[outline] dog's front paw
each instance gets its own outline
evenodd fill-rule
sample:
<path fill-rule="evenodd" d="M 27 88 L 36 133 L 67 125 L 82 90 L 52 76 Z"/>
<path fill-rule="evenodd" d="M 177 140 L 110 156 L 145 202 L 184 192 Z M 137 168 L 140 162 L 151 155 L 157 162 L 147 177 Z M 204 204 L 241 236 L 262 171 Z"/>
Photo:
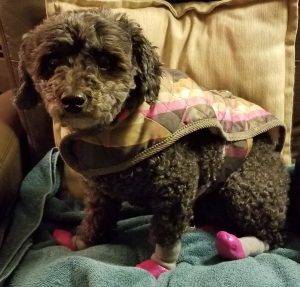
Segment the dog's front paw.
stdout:
<path fill-rule="evenodd" d="M 72 250 L 74 250 L 76 249 L 73 243 L 73 235 L 69 232 L 65 230 L 59 229 L 55 229 L 52 234 L 53 237 L 57 243 L 58 244 L 62 246 L 66 247 Z"/>
<path fill-rule="evenodd" d="M 55 229 L 52 234 L 53 237 L 57 243 L 58 244 L 65 247 L 69 248 L 71 250 L 82 250 L 88 247 L 88 245 L 76 235 L 74 236 L 69 232 L 65 230 L 59 229 Z"/>
<path fill-rule="evenodd" d="M 242 259 L 246 257 L 241 240 L 239 238 L 232 234 L 228 233 L 225 231 L 219 231 L 216 236 L 216 247 L 219 255 L 224 258 L 234 260 L 238 259 Z"/>
<path fill-rule="evenodd" d="M 77 235 L 73 236 L 72 241 L 73 247 L 74 245 L 75 250 L 82 250 L 87 248 L 88 246 L 84 241 L 77 236 L 75 236 Z"/>
<path fill-rule="evenodd" d="M 147 259 L 149 260 L 144 261 L 137 265 L 135 266 L 137 267 L 145 270 L 152 274 L 155 278 L 158 278 L 161 274 L 166 272 L 169 271 L 168 269 L 160 265 L 153 260 L 151 259 Z"/>

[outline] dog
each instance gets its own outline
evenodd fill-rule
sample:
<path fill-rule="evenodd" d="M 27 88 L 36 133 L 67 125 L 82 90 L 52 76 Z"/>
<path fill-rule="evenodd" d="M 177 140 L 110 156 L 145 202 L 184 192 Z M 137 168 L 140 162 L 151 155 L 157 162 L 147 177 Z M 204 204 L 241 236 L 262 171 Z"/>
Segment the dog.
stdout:
<path fill-rule="evenodd" d="M 109 240 L 118 217 L 122 202 L 127 201 L 133 204 L 151 209 L 153 213 L 150 229 L 150 239 L 156 247 L 151 260 L 168 269 L 174 268 L 180 251 L 180 239 L 184 231 L 191 225 L 200 226 L 209 224 L 233 232 L 239 236 L 253 235 L 273 248 L 283 243 L 287 209 L 289 201 L 288 194 L 289 176 L 281 159 L 279 150 L 275 148 L 270 136 L 264 133 L 253 136 L 253 146 L 234 171 L 224 178 L 220 177 L 224 160 L 224 145 L 228 151 L 233 149 L 227 146 L 228 141 L 214 129 L 199 129 L 177 139 L 168 144 L 162 149 L 155 153 L 151 150 L 148 157 L 116 168 L 112 168 L 110 172 L 83 173 L 86 182 L 85 215 L 74 236 L 74 244 L 79 249 Z M 152 108 L 156 103 L 163 86 L 161 82 L 171 74 L 174 79 L 169 81 L 184 83 L 189 80 L 181 73 L 163 68 L 156 50 L 143 34 L 139 25 L 122 14 L 117 14 L 105 9 L 94 9 L 82 11 L 72 11 L 53 16 L 46 20 L 24 36 L 20 50 L 20 62 L 19 66 L 20 86 L 15 99 L 16 106 L 20 109 L 31 109 L 41 102 L 53 120 L 60 122 L 79 138 L 110 131 L 116 128 L 120 130 L 120 135 L 116 136 L 116 141 L 122 140 L 124 120 L 137 115 L 134 111 L 139 110 L 139 119 L 143 105 L 148 106 L 146 113 L 153 115 L 156 110 Z M 233 96 L 222 92 L 212 92 L 209 97 L 214 96 L 231 101 Z M 90 144 L 86 150 L 92 153 L 90 158 L 97 154 L 98 146 Z M 152 119 L 146 122 L 166 131 Z M 148 141 L 155 145 L 158 139 Z M 166 141 L 162 141 L 158 146 L 163 146 Z M 118 156 L 118 151 L 114 156 L 114 161 Z M 78 148 L 83 145 L 82 141 L 77 146 Z M 110 160 L 108 155 L 103 161 Z M 71 155 L 66 152 L 65 158 Z M 101 150 L 105 155 L 107 150 Z M 184 122 L 181 117 L 180 125 Z"/>

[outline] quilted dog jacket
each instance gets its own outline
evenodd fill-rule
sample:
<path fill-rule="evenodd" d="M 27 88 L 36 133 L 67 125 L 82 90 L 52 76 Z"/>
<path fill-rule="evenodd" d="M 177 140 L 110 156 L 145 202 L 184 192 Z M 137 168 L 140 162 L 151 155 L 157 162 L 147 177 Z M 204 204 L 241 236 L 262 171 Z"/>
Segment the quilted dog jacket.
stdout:
<path fill-rule="evenodd" d="M 252 138 L 263 133 L 269 133 L 277 149 L 281 150 L 284 141 L 285 129 L 283 124 L 270 113 L 259 106 L 236 96 L 227 91 L 207 90 L 200 87 L 190 78 L 185 74 L 176 70 L 164 69 L 159 96 L 155 104 L 150 105 L 145 102 L 134 111 L 122 111 L 118 117 L 117 124 L 107 130 L 93 133 L 89 135 L 78 132 L 71 132 L 61 140 L 60 147 L 61 154 L 66 163 L 75 170 L 86 176 L 95 176 L 118 172 L 126 169 L 159 152 L 171 145 L 179 139 L 189 134 L 202 129 L 209 129 L 213 132 L 218 134 L 225 139 L 224 152 L 224 161 L 229 158 L 245 159 L 252 146 Z M 238 164 L 233 164 L 238 168 Z"/>

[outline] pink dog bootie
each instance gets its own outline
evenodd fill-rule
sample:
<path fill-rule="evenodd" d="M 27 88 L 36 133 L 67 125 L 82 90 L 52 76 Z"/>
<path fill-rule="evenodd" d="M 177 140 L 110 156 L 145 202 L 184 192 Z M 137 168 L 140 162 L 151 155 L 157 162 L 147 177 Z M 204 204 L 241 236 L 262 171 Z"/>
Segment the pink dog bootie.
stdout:
<path fill-rule="evenodd" d="M 53 238 L 55 239 L 58 244 L 66 247 L 70 249 L 71 250 L 75 250 L 75 248 L 72 240 L 73 236 L 71 233 L 65 230 L 59 229 L 55 229 L 52 234 Z"/>
<path fill-rule="evenodd" d="M 170 271 L 169 270 L 162 266 L 157 263 L 151 259 L 147 259 L 149 260 L 144 261 L 137 265 L 135 266 L 137 267 L 145 270 L 152 274 L 156 279 L 163 273 L 168 272 L 166 271 Z"/>
<path fill-rule="evenodd" d="M 225 231 L 219 231 L 216 236 L 216 247 L 219 255 L 224 258 L 229 259 L 235 260 L 236 259 L 242 259 L 246 257 L 240 240 L 235 235 L 228 233 Z"/>

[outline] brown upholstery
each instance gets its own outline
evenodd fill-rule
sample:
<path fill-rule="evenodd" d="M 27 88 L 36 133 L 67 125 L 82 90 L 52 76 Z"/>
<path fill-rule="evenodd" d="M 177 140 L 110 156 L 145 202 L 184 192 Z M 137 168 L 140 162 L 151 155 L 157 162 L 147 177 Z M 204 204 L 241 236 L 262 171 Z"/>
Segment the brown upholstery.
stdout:
<path fill-rule="evenodd" d="M 296 48 L 296 71 L 295 78 L 294 101 L 293 120 L 292 141 L 292 154 L 293 158 L 295 158 L 300 155 L 300 34 L 299 31 L 297 35 Z M 300 12 L 300 7 L 299 9 L 299 14 Z"/>
<path fill-rule="evenodd" d="M 7 1 L 1 1 L 0 4 L 0 34 L 3 40 L 3 45 L 4 51 L 7 61 L 7 66 L 10 77 L 12 87 L 16 87 L 18 82 L 17 78 L 17 74 L 18 52 L 22 36 L 25 33 L 35 25 L 41 22 L 46 14 L 44 1 L 36 0 L 26 0 L 22 1 L 16 0 L 11 0 Z"/>
<path fill-rule="evenodd" d="M 44 19 L 46 15 L 45 2 L 38 0 L 27 0 L 23 1 L 15 0 L 9 1 L 0 1 L 0 35 L 2 38 L 4 52 L 7 65 L 7 71 L 9 74 L 11 88 L 14 89 L 18 86 L 18 77 L 17 73 L 18 61 L 18 51 L 22 36 L 25 33 Z M 26 132 L 28 139 L 30 150 L 29 149 L 30 156 L 27 156 L 27 159 L 31 159 L 33 164 L 40 159 L 53 144 L 52 129 L 50 120 L 44 113 L 40 111 L 41 107 L 29 112 L 20 112 L 19 115 Z"/>
<path fill-rule="evenodd" d="M 21 182 L 27 170 L 41 155 L 52 143 L 39 132 L 37 132 L 35 137 L 35 127 L 29 128 L 27 116 L 20 115 L 29 136 L 27 137 L 21 124 L 20 118 L 13 104 L 14 91 L 12 90 L 0 95 L 0 247 L 4 236 L 10 220 L 11 210 L 16 198 Z M 43 19 L 46 13 L 44 2 L 39 0 L 22 1 L 16 0 L 0 1 L 0 33 L 2 48 L 6 62 L 6 68 L 0 71 L 0 73 L 7 73 L 6 77 L 0 79 L 5 79 L 9 78 L 9 83 L 2 83 L 0 90 L 2 90 L 2 86 L 8 86 L 12 89 L 16 88 L 18 84 L 17 74 L 18 56 L 18 51 L 22 35 Z M 32 150 L 42 142 L 49 143 L 42 151 L 36 153 Z M 51 126 L 40 118 L 38 121 L 34 120 L 36 124 L 43 125 L 43 129 L 48 126 L 51 140 Z M 28 149 L 27 139 L 28 138 L 32 148 Z M 38 115 L 28 114 L 37 120 Z M 35 155 L 33 161 L 31 156 Z"/>
<path fill-rule="evenodd" d="M 23 177 L 21 157 L 21 149 L 20 144 L 24 143 L 24 134 L 16 111 L 12 104 L 12 99 L 13 93 L 9 91 L 0 96 L 0 247 L 4 235 L 5 227 L 9 221 L 9 215 L 12 207 L 15 201 L 16 197 L 22 177 Z"/>

